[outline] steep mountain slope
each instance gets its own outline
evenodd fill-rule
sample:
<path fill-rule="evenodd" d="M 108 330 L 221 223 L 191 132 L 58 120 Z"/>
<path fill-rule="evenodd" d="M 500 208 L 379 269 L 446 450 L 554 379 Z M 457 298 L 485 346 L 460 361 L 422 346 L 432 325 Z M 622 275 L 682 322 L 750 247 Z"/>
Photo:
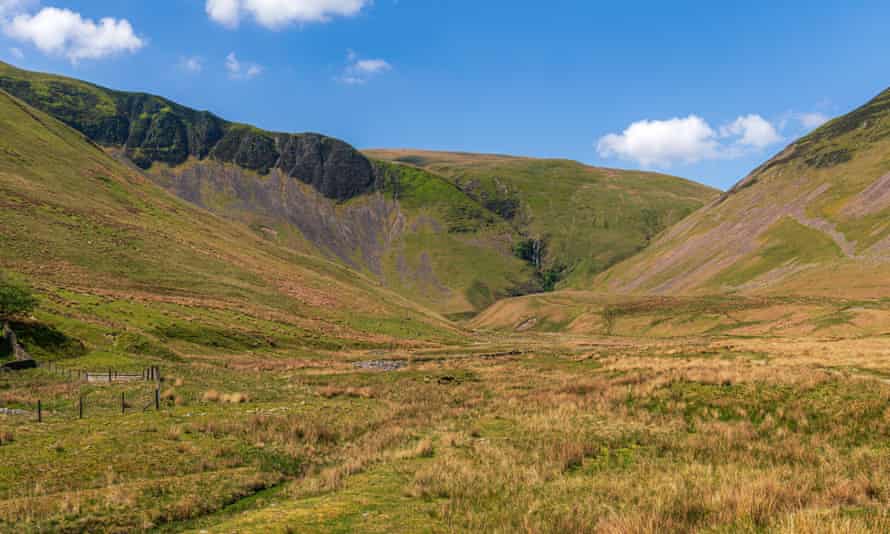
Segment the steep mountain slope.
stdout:
<path fill-rule="evenodd" d="M 590 168 L 570 161 L 436 153 L 378 153 L 380 159 L 397 162 L 371 160 L 341 141 L 316 134 L 280 134 L 226 121 L 208 112 L 197 111 L 153 95 L 115 91 L 61 76 L 30 72 L 0 63 L 0 88 L 78 130 L 122 162 L 179 197 L 229 219 L 247 224 L 257 236 L 301 253 L 330 259 L 364 274 L 413 301 L 456 317 L 471 315 L 499 299 L 553 288 L 563 278 L 563 285 L 583 286 L 606 267 L 643 249 L 655 235 L 702 205 L 715 191 L 688 181 L 662 175 Z"/>
<path fill-rule="evenodd" d="M 438 316 L 382 288 L 360 274 L 314 256 L 302 255 L 263 239 L 241 225 L 229 222 L 172 196 L 130 168 L 124 166 L 75 131 L 0 90 L 0 268 L 15 273 L 36 287 L 41 297 L 36 324 L 21 324 L 19 332 L 29 351 L 43 357 L 79 357 L 81 366 L 124 365 L 140 358 L 160 359 L 208 351 L 251 354 L 284 350 L 289 356 L 455 339 L 455 329 Z"/>
<path fill-rule="evenodd" d="M 463 191 L 506 220 L 523 235 L 525 245 L 519 247 L 519 253 L 531 259 L 550 279 L 568 277 L 563 286 L 586 286 L 592 277 L 622 259 L 632 256 L 647 245 L 650 239 L 700 207 L 719 194 L 716 190 L 679 178 L 653 173 L 597 168 L 566 160 L 548 160 L 492 155 L 405 150 L 366 150 L 370 157 L 417 166 L 445 176 Z"/>
<path fill-rule="evenodd" d="M 209 160 L 191 161 L 177 167 L 155 166 L 145 174 L 178 196 L 228 218 L 244 222 L 265 238 L 293 249 L 324 256 L 361 271 L 412 300 L 449 314 L 460 314 L 481 309 L 501 297 L 539 289 L 532 268 L 513 254 L 512 247 L 520 238 L 510 226 L 443 179 L 421 170 L 383 163 L 374 163 L 378 190 L 345 201 L 333 202 L 324 198 L 315 190 L 274 170 L 264 177 L 238 167 Z"/>
<path fill-rule="evenodd" d="M 296 135 L 263 131 L 247 125 L 228 122 L 208 112 L 190 109 L 158 96 L 110 90 L 77 80 L 54 75 L 25 71 L 0 62 L 0 88 L 68 124 L 102 146 L 121 147 L 128 158 L 141 168 L 146 169 L 159 162 L 175 165 L 183 163 L 191 157 L 229 163 L 265 175 L 274 169 L 310 185 L 326 197 L 343 200 L 373 189 L 374 175 L 370 162 L 344 142 L 317 134 L 308 133 Z"/>
<path fill-rule="evenodd" d="M 362 272 L 406 296 L 446 313 L 467 313 L 484 307 L 500 297 L 540 289 L 533 268 L 513 254 L 513 243 L 521 239 L 510 226 L 442 178 L 413 169 L 372 162 L 344 142 L 316 134 L 289 134 L 266 132 L 253 127 L 227 122 L 209 113 L 193 110 L 156 96 L 110 90 L 70 78 L 30 72 L 0 63 L 0 87 L 78 130 L 138 171 L 182 198 L 231 219 L 248 224 L 259 236 L 303 253 L 323 256 Z"/>
<path fill-rule="evenodd" d="M 854 112 L 834 120 L 794 143 L 753 172 L 730 191 L 669 230 L 640 255 L 620 264 L 598 278 L 596 289 L 620 293 L 693 294 L 728 292 L 861 298 L 890 297 L 890 113 L 890 89 Z"/>

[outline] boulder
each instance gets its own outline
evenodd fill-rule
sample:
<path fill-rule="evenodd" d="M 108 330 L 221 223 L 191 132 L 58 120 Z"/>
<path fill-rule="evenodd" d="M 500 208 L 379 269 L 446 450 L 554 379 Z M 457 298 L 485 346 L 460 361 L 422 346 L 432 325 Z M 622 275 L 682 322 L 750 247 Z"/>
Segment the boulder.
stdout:
<path fill-rule="evenodd" d="M 16 335 L 10 327 L 8 323 L 4 323 L 2 330 L 0 333 L 0 354 L 11 355 L 14 361 L 27 361 L 32 359 L 24 349 L 18 342 Z"/>

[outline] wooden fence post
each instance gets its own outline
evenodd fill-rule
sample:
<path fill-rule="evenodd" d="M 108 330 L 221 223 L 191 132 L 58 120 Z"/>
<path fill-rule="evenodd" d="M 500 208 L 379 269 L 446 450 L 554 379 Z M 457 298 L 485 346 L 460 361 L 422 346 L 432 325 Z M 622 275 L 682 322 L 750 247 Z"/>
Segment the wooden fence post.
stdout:
<path fill-rule="evenodd" d="M 125 412 L 125 393 L 123 392 L 121 392 L 121 413 L 124 414 Z"/>
<path fill-rule="evenodd" d="M 108 381 L 110 385 L 112 382 L 112 371 L 110 368 L 108 371 Z"/>
<path fill-rule="evenodd" d="M 160 411 L 160 388 L 158 385 L 155 390 L 154 400 L 155 404 L 156 411 Z"/>
<path fill-rule="evenodd" d="M 42 405 L 41 400 L 37 400 L 37 419 L 38 423 L 42 423 Z"/>

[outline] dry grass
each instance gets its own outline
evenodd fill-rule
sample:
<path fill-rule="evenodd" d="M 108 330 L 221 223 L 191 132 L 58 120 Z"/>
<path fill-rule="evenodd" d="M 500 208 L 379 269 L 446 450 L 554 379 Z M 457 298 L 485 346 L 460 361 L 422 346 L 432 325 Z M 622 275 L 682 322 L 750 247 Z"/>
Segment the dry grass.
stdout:
<path fill-rule="evenodd" d="M 248 394 L 239 392 L 233 393 L 221 393 L 212 389 L 207 391 L 202 395 L 202 399 L 204 402 L 215 403 L 238 404 L 249 402 L 250 398 Z"/>
<path fill-rule="evenodd" d="M 140 430 L 121 434 L 120 440 L 135 435 L 169 459 L 185 459 L 169 474 L 183 482 L 164 492 L 148 482 L 152 471 L 140 470 L 145 458 L 123 466 L 92 486 L 65 493 L 54 478 L 33 474 L 28 485 L 11 486 L 0 470 L 0 488 L 18 488 L 14 499 L 0 500 L 0 516 L 16 525 L 47 526 L 45 518 L 80 517 L 105 525 L 114 509 L 134 529 L 208 516 L 200 526 L 210 531 L 281 531 L 300 524 L 298 531 L 362 530 L 350 517 L 363 517 L 364 505 L 353 501 L 354 495 L 377 495 L 386 508 L 379 516 L 382 530 L 395 524 L 426 525 L 432 531 L 553 533 L 560 532 L 876 532 L 890 524 L 885 510 L 890 506 L 890 388 L 879 375 L 888 363 L 890 340 L 852 340 L 845 342 L 704 339 L 649 343 L 534 336 L 524 339 L 529 353 L 517 358 L 448 358 L 417 363 L 410 373 L 349 372 L 335 365 L 325 375 L 315 365 L 259 371 L 227 371 L 204 384 L 205 367 L 165 393 L 165 399 L 202 399 L 201 408 L 170 406 L 149 424 L 130 419 Z M 213 514 L 223 504 L 253 491 L 252 474 L 267 473 L 287 482 L 272 501 L 254 500 L 241 515 Z M 48 437 L 34 448 L 34 435 L 25 427 L 3 448 L 21 457 L 27 448 L 42 450 L 48 461 L 77 449 L 80 442 Z M 241 472 L 239 485 L 215 493 L 202 489 L 220 473 Z M 317 523 L 279 521 L 309 504 L 318 507 Z M 391 486 L 361 486 L 391 472 Z M 251 406 L 235 407 L 228 398 L 250 394 Z M 128 458 L 120 450 L 102 457 Z"/>

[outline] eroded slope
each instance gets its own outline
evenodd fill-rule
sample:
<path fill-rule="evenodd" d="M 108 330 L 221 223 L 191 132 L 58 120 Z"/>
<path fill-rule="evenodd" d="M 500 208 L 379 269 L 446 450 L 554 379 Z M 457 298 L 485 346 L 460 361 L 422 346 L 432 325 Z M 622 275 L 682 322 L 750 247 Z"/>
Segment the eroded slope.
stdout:
<path fill-rule="evenodd" d="M 668 231 L 645 252 L 621 264 L 599 277 L 595 288 L 620 293 L 685 294 L 731 292 L 810 295 L 869 298 L 890 296 L 890 158 L 890 90 L 853 112 L 832 121 L 793 144 L 752 173 L 726 194 Z"/>

